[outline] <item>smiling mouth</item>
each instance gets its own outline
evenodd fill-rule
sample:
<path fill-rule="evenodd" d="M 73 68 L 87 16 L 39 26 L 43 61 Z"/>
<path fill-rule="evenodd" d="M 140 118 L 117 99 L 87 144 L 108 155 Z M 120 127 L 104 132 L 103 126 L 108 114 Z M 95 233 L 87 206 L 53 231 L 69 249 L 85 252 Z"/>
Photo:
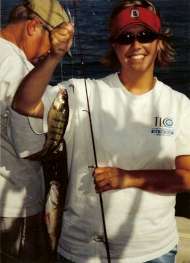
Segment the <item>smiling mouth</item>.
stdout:
<path fill-rule="evenodd" d="M 140 59 L 144 59 L 145 55 L 141 54 L 138 54 L 134 55 L 128 56 L 129 59 L 140 60 Z"/>

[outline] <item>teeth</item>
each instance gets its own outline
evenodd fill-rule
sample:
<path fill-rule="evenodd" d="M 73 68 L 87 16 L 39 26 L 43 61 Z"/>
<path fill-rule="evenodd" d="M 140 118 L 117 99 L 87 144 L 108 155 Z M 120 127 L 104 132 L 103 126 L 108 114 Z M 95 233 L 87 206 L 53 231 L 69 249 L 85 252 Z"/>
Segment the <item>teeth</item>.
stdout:
<path fill-rule="evenodd" d="M 136 59 L 143 59 L 144 57 L 144 55 L 132 55 L 131 58 Z"/>

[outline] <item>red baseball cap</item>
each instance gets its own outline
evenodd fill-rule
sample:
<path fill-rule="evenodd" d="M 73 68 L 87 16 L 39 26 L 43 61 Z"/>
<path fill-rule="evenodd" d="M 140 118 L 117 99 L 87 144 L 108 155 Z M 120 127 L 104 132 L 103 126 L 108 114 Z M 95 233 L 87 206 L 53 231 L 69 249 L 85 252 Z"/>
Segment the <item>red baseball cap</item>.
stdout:
<path fill-rule="evenodd" d="M 150 10 L 146 8 L 135 6 L 136 7 L 133 6 L 125 9 L 118 14 L 114 19 L 112 23 L 112 32 L 114 33 L 118 33 L 122 31 L 127 27 L 131 25 L 139 24 L 143 25 L 151 30 L 155 32 L 160 32 L 161 24 L 160 19 L 155 13 Z"/>

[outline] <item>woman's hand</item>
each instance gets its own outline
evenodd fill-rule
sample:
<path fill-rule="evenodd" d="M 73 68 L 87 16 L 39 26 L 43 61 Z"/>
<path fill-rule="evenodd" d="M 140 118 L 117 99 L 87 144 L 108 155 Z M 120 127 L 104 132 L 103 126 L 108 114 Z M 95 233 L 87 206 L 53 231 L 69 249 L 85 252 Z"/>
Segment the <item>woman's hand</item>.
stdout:
<path fill-rule="evenodd" d="M 97 192 L 102 192 L 106 191 L 111 190 L 126 188 L 127 186 L 127 171 L 123 170 L 119 168 L 113 167 L 100 167 L 95 169 L 93 174 L 94 178 L 95 188 Z"/>

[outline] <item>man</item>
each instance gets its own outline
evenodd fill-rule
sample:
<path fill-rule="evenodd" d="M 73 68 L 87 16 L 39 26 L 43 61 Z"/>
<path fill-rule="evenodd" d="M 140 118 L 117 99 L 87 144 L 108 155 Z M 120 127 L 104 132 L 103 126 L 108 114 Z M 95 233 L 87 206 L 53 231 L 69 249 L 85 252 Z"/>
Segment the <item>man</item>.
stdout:
<path fill-rule="evenodd" d="M 60 43 L 58 43 L 44 63 L 36 71 L 32 71 L 21 85 L 14 99 L 13 107 L 18 111 L 30 116 L 43 117 L 45 121 L 51 102 L 56 95 L 60 88 L 66 87 L 69 95 L 70 114 L 69 121 L 64 138 L 67 145 L 68 157 L 69 182 L 61 236 L 58 248 L 59 257 L 58 262 L 110 262 L 106 252 L 104 232 L 101 222 L 98 193 L 103 193 L 104 209 L 111 262 L 120 263 L 128 262 L 133 263 L 174 263 L 177 250 L 178 237 L 175 219 L 175 197 L 177 192 L 190 190 L 190 125 L 189 121 L 190 109 L 190 101 L 186 96 L 175 91 L 154 77 L 154 70 L 156 65 L 165 65 L 172 61 L 174 52 L 169 42 L 167 30 L 162 27 L 158 11 L 151 1 L 143 0 L 124 0 L 115 7 L 112 13 L 110 21 L 110 45 L 111 49 L 105 60 L 107 64 L 117 68 L 118 72 L 98 80 L 88 79 L 72 79 L 51 89 L 45 87 L 52 73 L 60 59 L 70 47 L 73 32 L 70 24 L 63 28 L 57 28 Z M 95 166 L 89 120 L 85 86 L 87 89 L 98 168 L 93 171 L 91 167 Z M 35 91 L 32 84 L 35 80 L 36 84 Z"/>
<path fill-rule="evenodd" d="M 45 191 L 42 167 L 40 163 L 19 159 L 19 155 L 23 157 L 26 153 L 31 154 L 36 152 L 38 148 L 43 146 L 44 140 L 43 134 L 37 137 L 31 132 L 27 118 L 22 117 L 9 109 L 13 97 L 20 82 L 30 70 L 34 67 L 32 63 L 40 61 L 42 57 L 47 55 L 50 49 L 50 31 L 58 25 L 64 22 L 67 22 L 67 18 L 61 5 L 55 0 L 51 1 L 47 0 L 38 1 L 34 0 L 28 1 L 15 7 L 10 14 L 9 22 L 0 32 L 0 92 L 1 132 L 0 187 L 0 261 L 4 263 L 9 262 L 29 263 L 30 262 L 48 262 L 49 258 L 48 254 L 49 248 L 46 228 L 44 218 Z M 28 146 L 24 143 L 25 138 L 29 138 Z"/>

